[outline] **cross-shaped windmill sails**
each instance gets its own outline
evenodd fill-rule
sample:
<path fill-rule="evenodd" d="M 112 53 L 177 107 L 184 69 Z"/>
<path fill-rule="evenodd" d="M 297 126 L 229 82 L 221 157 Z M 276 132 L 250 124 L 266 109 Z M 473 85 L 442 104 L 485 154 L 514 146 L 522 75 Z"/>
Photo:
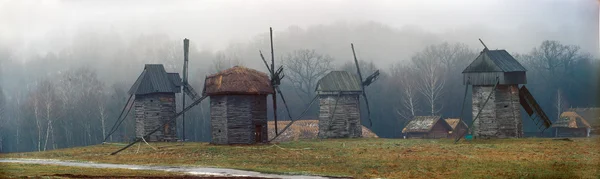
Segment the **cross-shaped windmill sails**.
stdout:
<path fill-rule="evenodd" d="M 357 69 L 357 73 L 361 82 L 362 95 L 365 101 L 366 107 L 367 107 L 367 111 L 369 122 L 369 127 L 372 127 L 372 122 L 370 113 L 370 109 L 368 100 L 365 89 L 365 86 L 368 86 L 378 79 L 378 78 L 380 74 L 379 70 L 377 70 L 372 74 L 367 77 L 363 82 L 363 80 L 358 61 L 356 55 L 354 47 L 354 46 L 351 42 L 351 46 L 354 58 L 355 64 Z"/>
<path fill-rule="evenodd" d="M 182 106 L 186 106 L 185 98 L 186 100 L 185 95 L 189 96 L 192 100 L 193 101 L 197 101 L 200 97 L 196 91 L 189 85 L 188 80 L 188 64 L 189 44 L 189 39 L 185 38 L 187 39 L 184 39 L 184 62 L 182 76 L 183 74 L 182 84 L 184 93 L 182 96 Z M 183 112 L 182 115 L 182 135 L 183 139 L 181 140 L 185 141 L 185 112 Z"/>

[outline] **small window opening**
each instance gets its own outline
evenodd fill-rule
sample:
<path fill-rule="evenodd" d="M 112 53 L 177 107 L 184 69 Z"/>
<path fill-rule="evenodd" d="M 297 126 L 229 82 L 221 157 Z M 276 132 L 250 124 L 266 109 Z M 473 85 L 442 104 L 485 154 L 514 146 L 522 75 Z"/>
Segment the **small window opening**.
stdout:
<path fill-rule="evenodd" d="M 150 102 L 153 102 L 153 100 L 150 100 Z"/>
<path fill-rule="evenodd" d="M 508 106 L 509 105 L 505 105 L 504 108 L 507 108 Z"/>

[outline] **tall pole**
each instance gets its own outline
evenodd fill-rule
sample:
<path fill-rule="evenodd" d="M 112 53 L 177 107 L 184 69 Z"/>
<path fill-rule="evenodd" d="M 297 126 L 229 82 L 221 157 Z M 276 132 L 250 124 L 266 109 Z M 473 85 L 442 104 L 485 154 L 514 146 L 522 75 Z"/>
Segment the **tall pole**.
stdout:
<path fill-rule="evenodd" d="M 184 89 L 186 86 L 184 85 L 188 84 L 188 63 L 189 43 L 189 39 L 185 38 L 187 39 L 184 39 L 184 60 L 183 73 L 183 77 Z M 182 136 L 184 143 L 185 141 L 185 113 L 182 113 Z M 186 92 L 182 93 L 182 111 L 184 107 L 185 109 L 185 93 Z"/>
<path fill-rule="evenodd" d="M 273 41 L 273 31 L 271 26 L 270 29 L 270 34 L 271 52 L 271 57 L 272 55 L 271 64 L 271 71 L 272 69 L 271 75 L 271 79 L 272 81 L 274 94 L 272 95 L 273 103 L 274 116 L 275 128 L 275 132 L 276 136 L 278 134 L 277 115 L 277 111 L 276 88 L 275 84 L 273 80 L 275 80 L 274 72 L 275 72 L 274 58 Z"/>

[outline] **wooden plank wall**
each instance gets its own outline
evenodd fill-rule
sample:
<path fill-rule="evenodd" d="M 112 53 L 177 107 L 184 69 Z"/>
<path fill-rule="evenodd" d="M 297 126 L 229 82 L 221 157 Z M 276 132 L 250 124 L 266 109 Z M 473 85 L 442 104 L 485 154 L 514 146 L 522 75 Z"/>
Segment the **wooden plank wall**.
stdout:
<path fill-rule="evenodd" d="M 135 97 L 134 105 L 136 124 L 136 137 L 140 138 L 140 137 L 144 136 L 149 132 L 161 126 L 175 115 L 175 93 L 151 93 L 153 94 L 139 95 Z M 151 135 L 144 140 L 151 141 L 169 141 L 176 140 L 176 122 L 173 120 L 160 130 Z"/>
<path fill-rule="evenodd" d="M 267 109 L 266 95 L 220 95 L 218 96 L 211 96 L 211 122 L 212 136 L 213 138 L 212 143 L 217 144 L 251 144 L 256 143 L 256 128 L 258 124 L 261 132 L 259 142 L 268 142 Z"/>
<path fill-rule="evenodd" d="M 360 118 L 359 95 L 347 95 L 319 95 L 320 106 L 319 115 L 319 138 L 351 138 L 362 137 L 362 127 Z M 335 113 L 332 120 L 331 116 Z M 336 108 L 336 100 L 338 100 Z"/>
<path fill-rule="evenodd" d="M 216 96 L 210 96 L 210 107 L 211 125 L 212 143 L 217 144 L 227 144 L 227 104 L 227 96 L 218 95 Z"/>
<path fill-rule="evenodd" d="M 498 122 L 498 129 L 497 136 L 500 138 L 510 138 L 517 137 L 515 138 L 523 137 L 522 123 L 520 109 L 518 85 L 498 85 L 495 95 L 496 119 Z"/>
<path fill-rule="evenodd" d="M 447 138 L 449 134 L 449 130 L 442 126 L 439 121 L 432 127 L 431 131 L 428 134 L 428 138 L 434 139 L 443 138 Z"/>
<path fill-rule="evenodd" d="M 473 125 L 474 129 L 473 133 L 474 137 L 483 138 L 495 138 L 498 128 L 497 122 L 495 119 L 496 115 L 495 106 L 495 95 L 492 95 L 487 103 L 484 107 L 483 106 L 488 96 L 492 92 L 493 86 L 473 86 L 472 90 L 473 92 L 472 101 L 472 115 L 474 119 L 482 106 L 484 108 L 478 118 Z"/>
<path fill-rule="evenodd" d="M 520 106 L 517 85 L 498 85 L 496 90 L 482 111 L 478 119 L 474 124 L 474 136 L 480 138 L 514 138 L 523 137 L 522 122 L 520 112 Z M 472 114 L 474 118 L 492 90 L 493 86 L 473 86 L 473 107 Z"/>

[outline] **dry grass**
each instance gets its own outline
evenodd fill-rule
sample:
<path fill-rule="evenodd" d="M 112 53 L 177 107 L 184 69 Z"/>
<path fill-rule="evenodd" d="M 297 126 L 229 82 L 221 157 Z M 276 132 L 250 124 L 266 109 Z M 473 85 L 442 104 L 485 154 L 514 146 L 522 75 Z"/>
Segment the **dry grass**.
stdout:
<path fill-rule="evenodd" d="M 183 146 L 176 146 L 172 143 L 155 143 L 151 145 L 162 146 L 158 151 L 143 145 L 137 154 L 137 145 L 114 156 L 107 155 L 123 146 L 107 145 L 99 145 L 42 152 L 3 154 L 0 158 L 47 158 L 71 160 L 80 160 L 100 162 L 157 165 L 176 165 L 213 166 L 260 171 L 264 172 L 351 176 L 362 178 L 380 177 L 385 178 L 581 178 L 597 178 L 600 174 L 600 138 L 584 138 L 571 141 L 532 138 L 528 139 L 477 140 L 455 144 L 450 140 L 430 140 L 370 139 L 352 139 L 318 140 L 287 142 L 275 145 L 219 146 L 202 143 L 187 143 Z"/>

